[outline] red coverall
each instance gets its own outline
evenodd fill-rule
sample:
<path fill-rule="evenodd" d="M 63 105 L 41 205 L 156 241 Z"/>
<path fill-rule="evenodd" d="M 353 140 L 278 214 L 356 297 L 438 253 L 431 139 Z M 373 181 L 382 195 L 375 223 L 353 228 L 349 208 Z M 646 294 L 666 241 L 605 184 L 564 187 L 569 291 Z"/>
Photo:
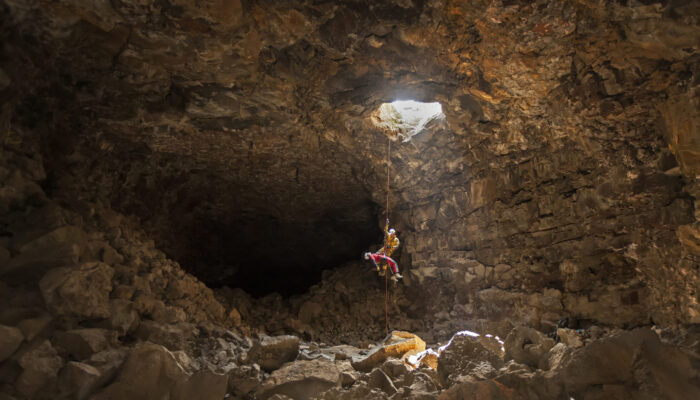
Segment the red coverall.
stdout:
<path fill-rule="evenodd" d="M 381 261 L 385 261 L 387 265 L 391 267 L 392 271 L 394 274 L 398 273 L 398 266 L 396 262 L 396 261 L 389 257 L 378 253 L 371 253 L 370 252 L 369 257 L 378 268 Z"/>

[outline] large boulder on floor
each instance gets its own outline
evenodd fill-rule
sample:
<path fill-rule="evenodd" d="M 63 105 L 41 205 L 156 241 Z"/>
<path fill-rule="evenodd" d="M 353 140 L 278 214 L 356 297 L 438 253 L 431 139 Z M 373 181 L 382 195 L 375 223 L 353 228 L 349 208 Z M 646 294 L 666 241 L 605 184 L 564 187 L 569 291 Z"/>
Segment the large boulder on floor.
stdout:
<path fill-rule="evenodd" d="M 514 360 L 519 363 L 528 365 L 533 367 L 537 367 L 541 358 L 553 347 L 555 343 L 553 339 L 549 338 L 542 333 L 534 329 L 523 326 L 517 326 L 507 336 L 504 344 L 505 350 L 504 360 Z"/>
<path fill-rule="evenodd" d="M 451 386 L 456 383 L 468 380 L 480 380 L 489 379 L 495 376 L 498 369 L 502 367 L 504 363 L 500 354 L 495 353 L 490 349 L 484 346 L 483 341 L 489 339 L 475 333 L 469 332 L 454 335 L 439 356 L 437 370 L 440 383 L 446 388 Z"/>
<path fill-rule="evenodd" d="M 375 347 L 366 354 L 357 355 L 352 357 L 352 367 L 359 371 L 368 372 L 380 365 L 390 357 L 400 358 L 405 354 L 411 351 L 417 352 L 421 352 L 425 350 L 425 342 L 418 336 L 408 332 L 398 331 L 393 331 L 380 345 Z"/>
<path fill-rule="evenodd" d="M 19 329 L 3 325 L 0 325 L 0 363 L 6 359 L 10 356 L 17 350 L 24 339 L 24 337 Z"/>
<path fill-rule="evenodd" d="M 600 340 L 594 341 L 582 348 L 577 349 L 563 368 L 559 378 L 568 393 L 577 398 L 594 398 L 593 393 L 600 392 L 601 388 L 615 389 L 611 386 L 620 386 L 619 391 L 629 398 L 647 398 L 684 399 L 700 398 L 700 389 L 697 384 L 698 376 L 688 355 L 676 347 L 662 343 L 654 332 L 647 328 L 641 328 L 633 331 L 623 332 Z"/>
<path fill-rule="evenodd" d="M 274 337 L 264 336 L 253 345 L 247 356 L 247 362 L 252 363 L 257 363 L 263 369 L 269 372 L 279 368 L 286 362 L 295 360 L 299 352 L 299 345 L 300 341 L 298 337 L 289 335 L 284 335 Z"/>
<path fill-rule="evenodd" d="M 298 361 L 287 364 L 271 373 L 269 378 L 265 380 L 256 393 L 256 398 L 260 400 L 265 400 L 277 394 L 291 397 L 296 400 L 305 400 L 313 398 L 330 389 L 341 385 L 342 377 L 341 375 L 342 371 L 334 362 L 326 359 L 318 359 L 309 361 Z"/>
<path fill-rule="evenodd" d="M 195 398 L 205 400 L 222 400 L 227 392 L 227 376 L 207 371 L 198 371 L 193 374 L 187 373 L 178 362 L 175 356 L 164 347 L 156 344 L 146 343 L 134 349 L 128 357 L 114 383 L 92 397 L 96 400 L 116 400 L 120 399 L 141 400 L 187 400 Z"/>
<path fill-rule="evenodd" d="M 94 392 L 101 380 L 101 375 L 98 369 L 88 364 L 77 362 L 68 362 L 60 371 L 58 379 L 58 388 L 61 398 L 66 398 L 78 400 L 84 400 Z"/>
<path fill-rule="evenodd" d="M 51 383 L 55 381 L 59 371 L 63 365 L 63 361 L 49 341 L 45 341 L 26 352 L 17 360 L 22 369 L 22 373 L 15 383 L 15 387 L 18 393 L 25 397 L 31 398 L 38 392 Z"/>
<path fill-rule="evenodd" d="M 55 315 L 74 317 L 78 319 L 105 318 L 110 316 L 109 295 L 112 289 L 112 279 L 114 272 L 112 268 L 106 264 L 97 262 L 89 262 L 76 267 L 67 267 L 52 269 L 40 280 L 40 288 L 48 309 Z"/>

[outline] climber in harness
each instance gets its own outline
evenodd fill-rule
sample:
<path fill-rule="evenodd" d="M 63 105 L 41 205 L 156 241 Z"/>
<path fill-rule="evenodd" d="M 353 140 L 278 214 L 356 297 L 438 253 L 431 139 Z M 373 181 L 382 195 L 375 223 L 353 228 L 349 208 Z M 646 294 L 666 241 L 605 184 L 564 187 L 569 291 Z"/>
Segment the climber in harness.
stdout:
<path fill-rule="evenodd" d="M 398 266 L 395 260 L 390 257 L 399 245 L 400 243 L 395 231 L 393 228 L 389 229 L 389 221 L 387 218 L 385 229 L 385 236 L 384 245 L 380 250 L 375 253 L 365 253 L 364 258 L 372 260 L 380 276 L 384 276 L 387 265 L 391 267 L 392 273 L 392 280 L 396 281 L 402 277 L 398 270 Z"/>

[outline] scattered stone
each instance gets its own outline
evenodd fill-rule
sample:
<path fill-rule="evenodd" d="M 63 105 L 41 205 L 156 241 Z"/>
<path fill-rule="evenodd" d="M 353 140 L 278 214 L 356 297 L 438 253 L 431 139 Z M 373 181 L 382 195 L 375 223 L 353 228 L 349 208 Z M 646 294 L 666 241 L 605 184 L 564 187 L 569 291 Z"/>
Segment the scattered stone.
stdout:
<path fill-rule="evenodd" d="M 534 329 L 523 326 L 518 326 L 511 331 L 506 338 L 504 346 L 505 348 L 504 360 L 514 360 L 520 363 L 535 367 L 537 367 L 541 357 L 554 346 L 555 342 L 542 333 Z"/>
<path fill-rule="evenodd" d="M 22 332 L 16 328 L 3 325 L 0 325 L 0 363 L 9 357 L 17 350 L 24 339 Z"/>
<path fill-rule="evenodd" d="M 281 367 L 286 362 L 293 361 L 297 356 L 299 352 L 299 338 L 295 336 L 286 335 L 272 337 L 268 336 L 264 336 L 257 342 L 256 342 L 248 353 L 246 362 L 259 364 L 261 368 L 267 371 L 272 371 Z"/>

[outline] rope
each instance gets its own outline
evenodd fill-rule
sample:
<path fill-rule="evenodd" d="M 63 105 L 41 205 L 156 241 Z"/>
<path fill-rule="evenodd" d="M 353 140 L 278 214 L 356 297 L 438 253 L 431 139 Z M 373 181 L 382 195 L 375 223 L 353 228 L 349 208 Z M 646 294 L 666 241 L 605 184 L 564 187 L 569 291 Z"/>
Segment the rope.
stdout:
<path fill-rule="evenodd" d="M 391 138 L 388 138 L 387 155 L 387 177 L 386 200 L 386 222 L 384 238 L 384 243 L 383 252 L 386 256 L 386 252 L 388 243 L 387 231 L 389 227 L 389 202 L 390 180 L 390 165 L 391 143 Z M 385 327 L 386 334 L 388 337 L 389 330 L 388 307 L 388 272 L 389 271 L 385 270 Z"/>

